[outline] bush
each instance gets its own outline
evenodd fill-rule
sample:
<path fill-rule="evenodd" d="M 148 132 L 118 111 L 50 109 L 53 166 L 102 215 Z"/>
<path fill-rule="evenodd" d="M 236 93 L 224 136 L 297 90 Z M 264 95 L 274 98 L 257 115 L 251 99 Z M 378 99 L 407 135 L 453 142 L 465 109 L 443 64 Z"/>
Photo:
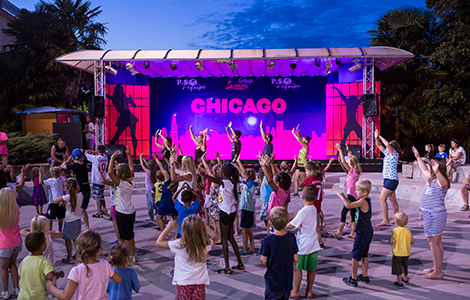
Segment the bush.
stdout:
<path fill-rule="evenodd" d="M 46 163 L 50 155 L 51 147 L 56 143 L 52 133 L 36 134 L 34 135 L 30 134 L 24 135 L 20 132 L 8 133 L 9 144 L 7 144 L 10 164 L 15 165 L 23 165 L 29 163 Z"/>

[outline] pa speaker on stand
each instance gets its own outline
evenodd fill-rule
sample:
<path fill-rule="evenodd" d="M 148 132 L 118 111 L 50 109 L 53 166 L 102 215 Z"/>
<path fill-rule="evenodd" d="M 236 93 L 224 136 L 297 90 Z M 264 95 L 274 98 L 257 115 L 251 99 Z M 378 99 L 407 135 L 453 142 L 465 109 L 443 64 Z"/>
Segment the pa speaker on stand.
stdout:
<path fill-rule="evenodd" d="M 363 97 L 363 115 L 366 117 L 377 117 L 379 114 L 379 106 L 377 94 L 365 94 L 361 97 Z"/>
<path fill-rule="evenodd" d="M 89 108 L 89 113 L 90 117 L 103 118 L 105 113 L 105 108 L 104 97 L 102 96 L 89 96 L 88 106 Z"/>

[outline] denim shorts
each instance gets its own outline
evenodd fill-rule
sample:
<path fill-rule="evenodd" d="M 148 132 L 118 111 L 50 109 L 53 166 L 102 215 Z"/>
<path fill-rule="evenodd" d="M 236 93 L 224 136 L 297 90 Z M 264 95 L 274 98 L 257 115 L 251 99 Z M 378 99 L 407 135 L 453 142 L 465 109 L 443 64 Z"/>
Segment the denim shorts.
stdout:
<path fill-rule="evenodd" d="M 397 180 L 388 179 L 384 179 L 384 182 L 383 187 L 391 191 L 395 191 L 397 188 L 399 181 Z"/>
<path fill-rule="evenodd" d="M 22 250 L 22 244 L 21 244 L 17 246 L 12 248 L 4 249 L 0 249 L 0 257 L 3 258 L 9 258 L 15 253 L 20 253 Z"/>

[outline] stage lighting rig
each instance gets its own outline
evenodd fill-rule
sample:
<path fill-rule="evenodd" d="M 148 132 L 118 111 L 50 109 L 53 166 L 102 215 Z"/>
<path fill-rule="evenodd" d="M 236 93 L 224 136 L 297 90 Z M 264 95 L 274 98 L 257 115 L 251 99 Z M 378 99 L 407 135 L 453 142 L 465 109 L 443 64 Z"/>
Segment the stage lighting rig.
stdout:
<path fill-rule="evenodd" d="M 237 64 L 232 62 L 230 64 L 229 62 L 228 68 L 233 71 L 236 69 L 237 69 Z"/>
<path fill-rule="evenodd" d="M 146 62 L 144 62 L 144 69 L 148 69 L 150 66 L 150 62 L 148 61 Z"/>
<path fill-rule="evenodd" d="M 109 73 L 110 73 L 115 76 L 117 75 L 117 70 L 108 65 L 104 67 L 104 70 Z"/>
<path fill-rule="evenodd" d="M 330 72 L 331 67 L 332 65 L 330 61 L 327 61 L 325 64 L 324 68 L 324 72 L 325 74 L 329 74 Z"/>
<path fill-rule="evenodd" d="M 126 63 L 126 68 L 134 77 L 137 73 L 138 75 L 138 73 L 135 69 L 133 65 L 130 63 Z"/>
<path fill-rule="evenodd" d="M 196 61 L 195 64 L 195 68 L 196 66 L 197 70 L 201 71 L 203 70 L 203 66 L 201 62 L 200 61 Z"/>
<path fill-rule="evenodd" d="M 174 71 L 177 69 L 177 65 L 174 63 L 173 62 L 170 66 L 171 70 Z"/>
<path fill-rule="evenodd" d="M 293 62 L 293 63 L 290 64 L 291 69 L 294 70 L 296 69 L 297 65 L 297 64 Z"/>
<path fill-rule="evenodd" d="M 341 62 L 340 58 L 336 58 L 335 62 L 338 67 L 340 67 L 342 63 Z"/>
<path fill-rule="evenodd" d="M 321 60 L 317 58 L 316 60 L 315 58 L 315 65 L 316 67 L 320 67 L 321 65 Z"/>
<path fill-rule="evenodd" d="M 272 61 L 268 63 L 268 69 L 272 71 L 274 68 L 276 64 L 276 62 L 274 61 Z"/>
<path fill-rule="evenodd" d="M 358 70 L 363 68 L 363 66 L 362 62 L 358 62 L 356 61 L 354 66 L 353 66 L 348 70 L 352 73 Z"/>

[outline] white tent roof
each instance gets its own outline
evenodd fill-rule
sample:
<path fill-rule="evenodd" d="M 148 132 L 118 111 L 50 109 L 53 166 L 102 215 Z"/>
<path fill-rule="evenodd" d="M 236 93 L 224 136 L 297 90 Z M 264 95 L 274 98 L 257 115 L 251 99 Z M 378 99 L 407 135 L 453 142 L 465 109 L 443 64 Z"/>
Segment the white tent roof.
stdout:
<path fill-rule="evenodd" d="M 141 74 L 153 77 L 193 77 L 197 76 L 206 77 L 239 76 L 243 77 L 252 76 L 324 76 L 337 69 L 339 63 L 346 63 L 363 61 L 373 58 L 375 64 L 380 70 L 384 70 L 414 57 L 412 53 L 400 49 L 389 47 L 370 47 L 364 48 L 357 47 L 351 48 L 271 49 L 241 49 L 219 50 L 139 50 L 135 51 L 89 50 L 77 51 L 60 56 L 55 60 L 61 63 L 90 73 L 94 72 L 94 61 L 102 61 L 112 65 L 118 65 L 123 66 L 129 62 L 133 64 L 136 71 Z M 326 62 L 331 62 L 331 68 L 325 74 L 325 66 Z M 203 70 L 198 70 L 194 62 L 200 62 Z M 275 61 L 274 66 L 268 67 L 268 63 Z M 229 65 L 232 63 L 236 65 L 235 69 Z M 177 66 L 174 71 L 170 66 L 172 65 Z M 291 66 L 295 62 L 295 67 Z"/>

